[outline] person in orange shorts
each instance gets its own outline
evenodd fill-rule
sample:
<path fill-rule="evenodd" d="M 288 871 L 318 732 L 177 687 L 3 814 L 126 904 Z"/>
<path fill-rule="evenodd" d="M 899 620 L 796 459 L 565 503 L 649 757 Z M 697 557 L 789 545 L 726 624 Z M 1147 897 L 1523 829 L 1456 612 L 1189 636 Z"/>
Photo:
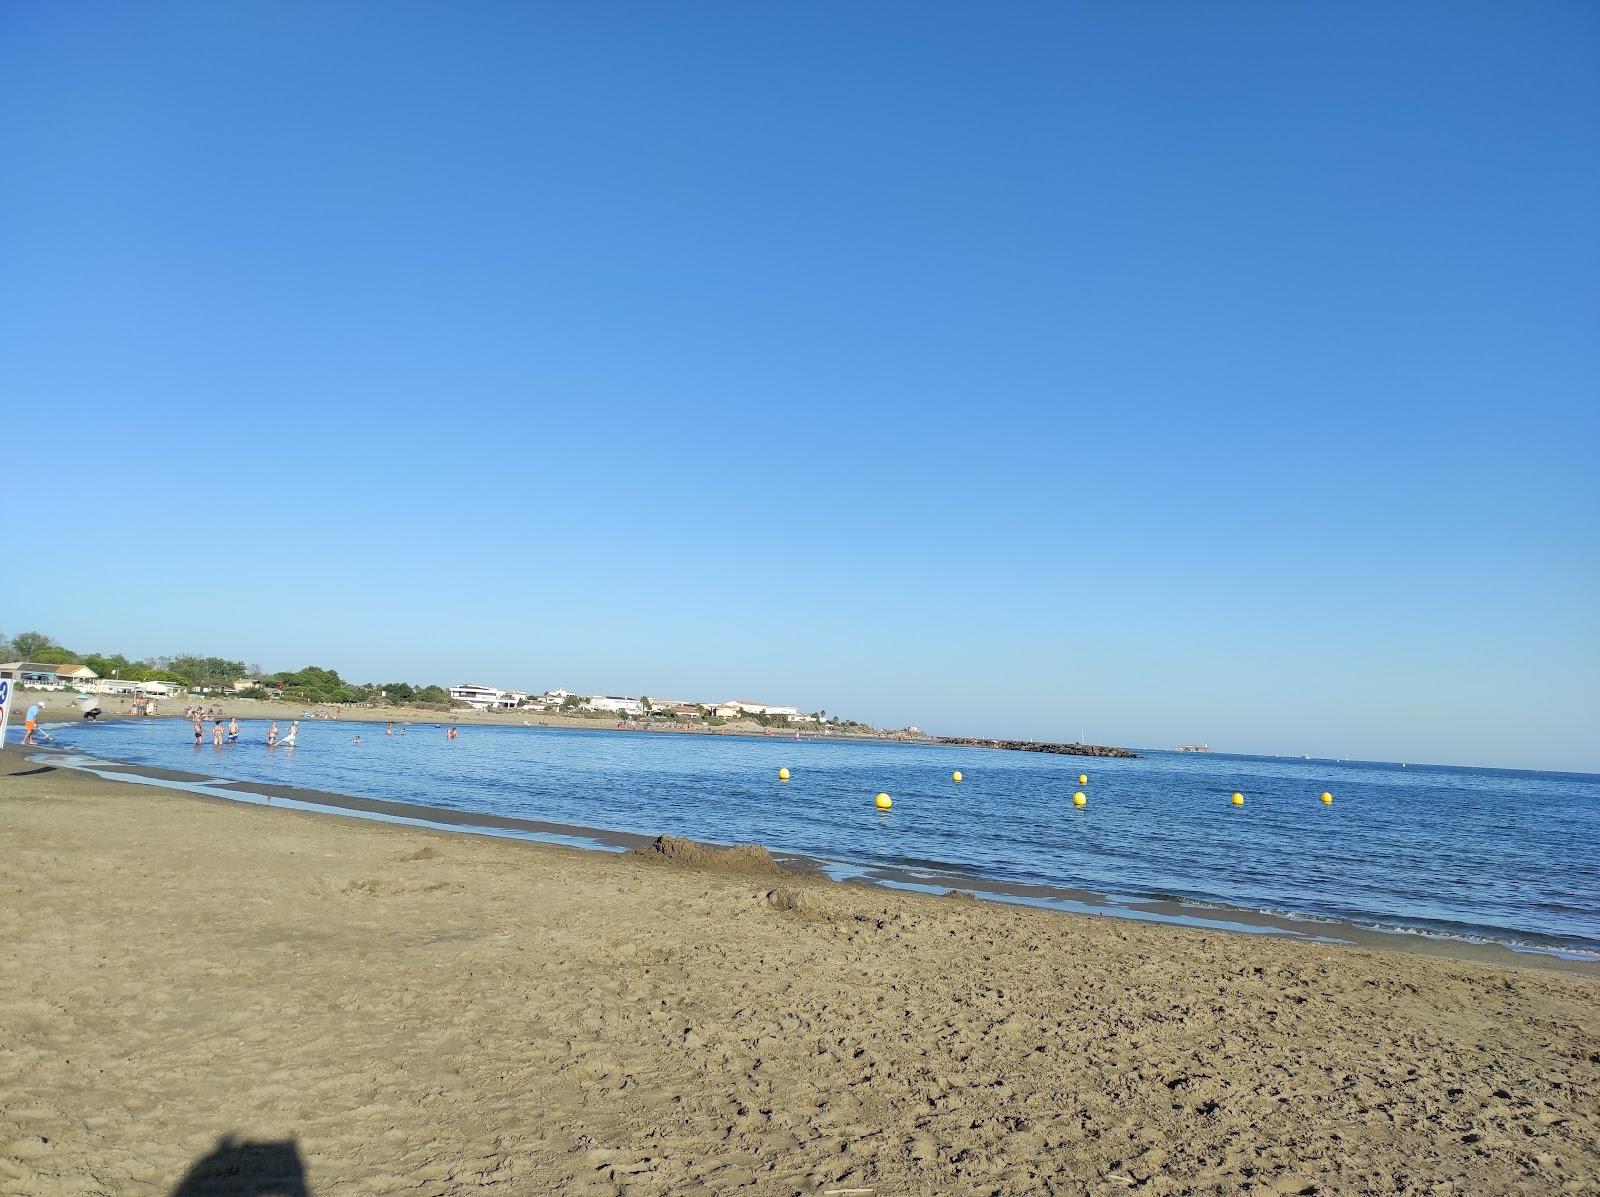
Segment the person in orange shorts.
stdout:
<path fill-rule="evenodd" d="M 37 745 L 36 734 L 39 719 L 45 702 L 41 700 L 26 709 L 24 723 L 24 734 L 21 741 L 22 745 Z"/>

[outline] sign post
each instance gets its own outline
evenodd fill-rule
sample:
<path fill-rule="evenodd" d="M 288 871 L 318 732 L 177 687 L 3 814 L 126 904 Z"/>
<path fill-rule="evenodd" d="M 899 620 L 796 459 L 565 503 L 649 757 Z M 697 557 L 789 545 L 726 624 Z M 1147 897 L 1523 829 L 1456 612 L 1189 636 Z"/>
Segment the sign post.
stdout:
<path fill-rule="evenodd" d="M 12 699 L 16 689 L 14 680 L 0 678 L 0 747 L 4 746 Z"/>

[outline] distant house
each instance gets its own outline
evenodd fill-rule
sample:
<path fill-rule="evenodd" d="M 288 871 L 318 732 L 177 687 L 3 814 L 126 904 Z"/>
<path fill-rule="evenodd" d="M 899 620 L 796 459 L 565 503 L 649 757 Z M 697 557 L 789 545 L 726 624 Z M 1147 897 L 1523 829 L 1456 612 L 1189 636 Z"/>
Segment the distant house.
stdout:
<path fill-rule="evenodd" d="M 718 710 L 729 709 L 739 714 L 753 714 L 787 718 L 794 722 L 794 718 L 802 713 L 794 706 L 779 706 L 742 700 L 733 700 L 719 705 Z"/>
<path fill-rule="evenodd" d="M 670 702 L 664 703 L 654 702 L 651 710 L 655 714 L 666 714 L 676 719 L 691 720 L 700 718 L 700 708 L 695 704 L 680 702 Z"/>
<path fill-rule="evenodd" d="M 143 681 L 119 678 L 98 678 L 79 687 L 89 693 L 112 696 L 152 697 L 163 698 L 175 696 L 181 688 L 173 683 L 161 681 Z"/>
<path fill-rule="evenodd" d="M 543 710 L 554 710 L 560 708 L 566 700 L 573 697 L 570 692 L 560 689 L 551 689 L 537 696 L 528 697 L 524 705 Z"/>
<path fill-rule="evenodd" d="M 636 716 L 643 715 L 643 706 L 640 699 L 627 697 L 599 695 L 590 698 L 583 704 L 584 708 L 591 711 Z"/>
<path fill-rule="evenodd" d="M 87 667 L 73 663 L 61 664 L 15 661 L 0 664 L 0 677 L 34 689 L 51 689 L 56 690 L 82 686 L 95 680 L 99 676 Z"/>
<path fill-rule="evenodd" d="M 740 707 L 732 704 L 723 703 L 715 705 L 710 708 L 712 717 L 723 719 L 737 718 L 744 713 Z"/>
<path fill-rule="evenodd" d="M 449 693 L 452 700 L 463 703 L 477 709 L 514 709 L 526 698 L 526 693 L 519 691 L 510 691 L 473 683 L 462 683 L 450 688 Z"/>

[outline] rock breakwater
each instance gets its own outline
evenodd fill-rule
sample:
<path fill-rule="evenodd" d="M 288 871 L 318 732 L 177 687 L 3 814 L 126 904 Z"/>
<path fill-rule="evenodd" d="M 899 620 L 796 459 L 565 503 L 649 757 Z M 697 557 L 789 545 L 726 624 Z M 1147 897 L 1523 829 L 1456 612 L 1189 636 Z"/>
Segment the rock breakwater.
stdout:
<path fill-rule="evenodd" d="M 1034 741 L 989 739 L 962 737 L 937 737 L 938 743 L 954 746 L 986 748 L 1076 756 L 1135 759 L 1137 754 L 1124 748 L 1109 746 L 1072 743 L 1054 743 Z"/>

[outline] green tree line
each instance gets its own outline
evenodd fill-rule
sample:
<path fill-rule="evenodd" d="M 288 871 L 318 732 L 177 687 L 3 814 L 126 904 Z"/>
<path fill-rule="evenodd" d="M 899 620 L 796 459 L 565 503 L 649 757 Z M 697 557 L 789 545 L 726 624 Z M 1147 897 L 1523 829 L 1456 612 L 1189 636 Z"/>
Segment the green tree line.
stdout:
<path fill-rule="evenodd" d="M 245 694 L 261 697 L 271 696 L 279 686 L 285 697 L 304 702 L 349 704 L 386 701 L 395 705 L 449 706 L 450 698 L 444 687 L 400 682 L 359 684 L 345 681 L 335 670 L 314 666 L 264 676 L 260 666 L 237 660 L 191 654 L 131 660 L 121 653 L 78 652 L 64 646 L 42 632 L 26 631 L 9 638 L 0 632 L 0 659 L 59 665 L 81 663 L 101 677 L 138 681 L 164 681 L 189 688 L 230 686 L 241 679 L 257 678 L 261 685 Z"/>

